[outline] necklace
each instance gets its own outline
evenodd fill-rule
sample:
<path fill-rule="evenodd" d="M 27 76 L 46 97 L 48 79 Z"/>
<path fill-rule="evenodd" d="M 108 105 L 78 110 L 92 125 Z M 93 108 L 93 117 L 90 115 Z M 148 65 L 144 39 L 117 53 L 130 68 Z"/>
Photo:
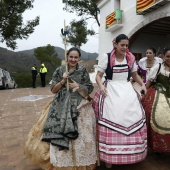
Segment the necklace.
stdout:
<path fill-rule="evenodd" d="M 116 61 L 120 63 L 122 63 L 124 61 L 124 57 L 118 58 L 116 56 Z"/>
<path fill-rule="evenodd" d="M 146 68 L 150 68 L 149 69 L 153 67 L 155 61 L 153 60 L 150 61 L 146 59 Z"/>
<path fill-rule="evenodd" d="M 120 64 L 118 65 L 123 65 L 125 57 L 126 56 L 122 57 L 115 57 L 115 60 Z"/>

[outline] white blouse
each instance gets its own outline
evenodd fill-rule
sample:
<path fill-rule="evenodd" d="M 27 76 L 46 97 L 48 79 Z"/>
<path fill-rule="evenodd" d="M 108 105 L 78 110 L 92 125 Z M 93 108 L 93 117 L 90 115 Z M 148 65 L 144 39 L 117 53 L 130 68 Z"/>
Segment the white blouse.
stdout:
<path fill-rule="evenodd" d="M 156 65 L 150 69 L 150 72 L 148 76 L 150 81 L 154 81 L 152 80 L 156 79 L 158 70 L 159 68 L 159 64 Z M 159 72 L 158 75 L 161 74 L 165 76 L 169 77 L 170 73 L 169 71 L 165 70 L 165 68 L 164 64 L 161 64 L 161 67 Z"/>
<path fill-rule="evenodd" d="M 143 70 L 147 70 L 146 65 L 147 57 L 144 57 L 140 59 L 138 63 L 138 64 Z M 158 64 L 158 63 L 162 63 L 164 61 L 160 58 L 156 57 L 154 57 L 154 66 Z"/>
<path fill-rule="evenodd" d="M 98 63 L 98 67 L 97 70 L 103 73 L 105 73 L 106 67 L 107 69 L 108 61 L 108 55 L 106 54 L 104 54 L 100 59 Z M 115 58 L 115 65 L 122 64 L 127 64 L 126 57 L 123 58 L 125 59 L 121 62 L 118 62 Z M 135 62 L 131 70 L 131 72 L 136 72 L 137 71 L 137 67 L 138 67 L 136 63 L 137 62 Z"/>

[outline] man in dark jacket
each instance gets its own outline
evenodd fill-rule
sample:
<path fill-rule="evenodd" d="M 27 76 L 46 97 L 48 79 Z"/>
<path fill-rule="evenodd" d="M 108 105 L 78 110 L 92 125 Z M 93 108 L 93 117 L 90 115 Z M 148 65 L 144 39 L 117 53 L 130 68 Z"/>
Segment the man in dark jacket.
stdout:
<path fill-rule="evenodd" d="M 31 69 L 32 77 L 32 87 L 35 88 L 36 88 L 35 84 L 36 80 L 37 72 L 36 64 L 34 64 Z"/>

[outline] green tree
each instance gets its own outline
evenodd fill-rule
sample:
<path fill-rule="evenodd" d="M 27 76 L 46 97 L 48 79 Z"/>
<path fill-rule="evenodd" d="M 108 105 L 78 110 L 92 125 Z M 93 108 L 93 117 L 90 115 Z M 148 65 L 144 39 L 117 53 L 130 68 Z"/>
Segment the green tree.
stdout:
<path fill-rule="evenodd" d="M 30 34 L 34 32 L 34 27 L 38 25 L 39 25 L 39 17 L 37 17 L 33 20 L 26 21 L 28 22 L 24 24 L 22 15 L 25 11 L 25 10 L 33 8 L 32 2 L 33 4 L 34 0 L 0 0 L 0 42 L 6 42 L 7 47 L 9 47 L 13 49 L 16 49 L 17 45 L 16 40 L 19 39 L 27 39 Z"/>
<path fill-rule="evenodd" d="M 91 18 L 95 19 L 99 27 L 100 25 L 100 24 L 99 20 L 98 15 L 100 12 L 99 8 L 97 6 L 97 2 L 100 0 L 63 0 L 63 2 L 65 5 L 64 10 L 71 13 L 76 12 L 77 15 L 82 17 L 87 16 L 85 19 L 87 20 L 87 19 Z"/>
<path fill-rule="evenodd" d="M 81 44 L 85 44 L 86 43 L 88 39 L 87 40 L 87 35 L 94 35 L 95 33 L 94 31 L 90 30 L 88 30 L 86 25 L 87 25 L 86 21 L 83 19 L 79 20 L 81 21 L 76 21 L 74 20 L 70 22 L 70 27 L 69 34 L 67 36 L 67 42 L 76 47 L 79 48 L 83 45 Z"/>
<path fill-rule="evenodd" d="M 61 65 L 61 60 L 57 57 L 58 55 L 56 51 L 54 46 L 51 46 L 49 43 L 48 45 L 43 47 L 39 47 L 34 50 L 34 54 L 37 59 L 42 63 L 44 63 L 42 62 L 49 63 L 53 68 L 57 68 L 55 67 Z"/>

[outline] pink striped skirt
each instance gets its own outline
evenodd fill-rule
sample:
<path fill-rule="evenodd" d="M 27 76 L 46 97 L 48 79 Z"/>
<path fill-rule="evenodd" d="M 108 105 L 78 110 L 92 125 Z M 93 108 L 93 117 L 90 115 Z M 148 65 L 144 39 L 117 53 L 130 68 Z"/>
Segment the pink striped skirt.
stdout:
<path fill-rule="evenodd" d="M 99 147 L 100 156 L 100 160 L 110 164 L 131 164 L 139 162 L 145 159 L 145 158 L 147 154 L 147 133 L 146 124 L 140 129 L 137 131 L 129 135 L 125 135 L 121 133 L 117 132 L 106 127 L 98 124 Z"/>

